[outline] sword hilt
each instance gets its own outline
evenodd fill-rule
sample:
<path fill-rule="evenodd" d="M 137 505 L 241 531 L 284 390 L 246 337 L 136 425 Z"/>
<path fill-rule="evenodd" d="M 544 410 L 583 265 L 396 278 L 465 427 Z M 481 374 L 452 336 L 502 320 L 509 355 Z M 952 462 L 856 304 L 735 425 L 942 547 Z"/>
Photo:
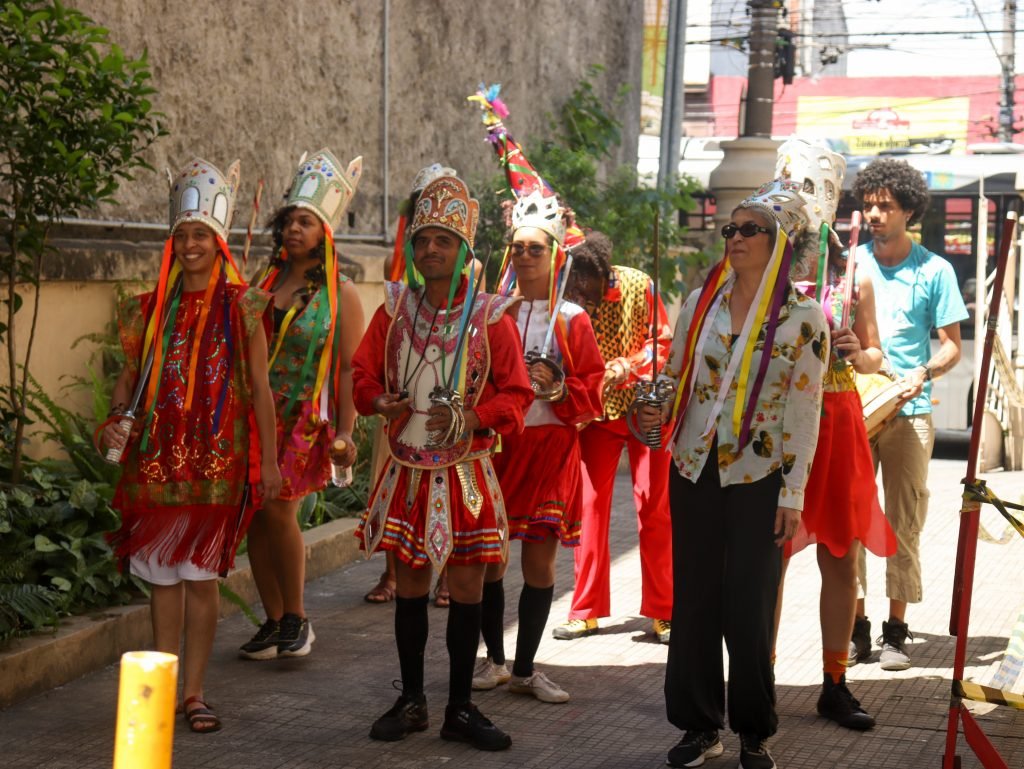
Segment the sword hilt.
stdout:
<path fill-rule="evenodd" d="M 117 425 L 120 430 L 125 436 L 125 443 L 120 447 L 109 447 L 104 456 L 104 460 L 112 464 L 120 464 L 125 448 L 130 437 L 131 431 L 135 421 L 135 414 L 128 412 L 123 415 Z"/>
<path fill-rule="evenodd" d="M 552 358 L 535 350 L 531 350 L 524 355 L 526 366 L 531 366 L 538 363 L 543 365 L 551 371 L 554 377 L 552 388 L 543 391 L 540 384 L 531 378 L 531 386 L 539 400 L 549 401 L 558 399 L 564 390 L 565 374 L 560 365 Z"/>
<path fill-rule="evenodd" d="M 636 412 L 644 406 L 652 406 L 660 412 L 671 396 L 671 386 L 665 381 L 641 381 L 635 384 L 635 396 L 627 414 L 627 426 L 632 434 L 642 443 L 652 449 L 660 449 L 662 442 L 662 427 L 660 423 L 645 432 L 641 432 L 636 425 Z"/>
<path fill-rule="evenodd" d="M 459 393 L 448 388 L 437 386 L 431 392 L 429 397 L 431 406 L 440 406 L 445 408 L 450 412 L 451 420 L 447 429 L 434 431 L 430 431 L 427 438 L 428 449 L 445 449 L 453 447 L 465 431 L 465 418 Z"/>

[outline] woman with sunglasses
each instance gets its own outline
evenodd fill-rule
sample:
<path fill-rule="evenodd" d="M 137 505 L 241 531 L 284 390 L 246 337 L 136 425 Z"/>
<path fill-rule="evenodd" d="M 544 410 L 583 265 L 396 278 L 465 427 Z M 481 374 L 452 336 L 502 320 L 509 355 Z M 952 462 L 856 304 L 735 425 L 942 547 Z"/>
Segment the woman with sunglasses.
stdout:
<path fill-rule="evenodd" d="M 702 289 L 691 294 L 681 311 L 664 375 L 677 389 L 674 408 L 641 407 L 637 413 L 640 430 L 652 429 L 676 411 L 670 447 L 677 470 L 670 478 L 674 590 L 673 627 L 686 629 L 670 636 L 665 690 L 668 720 L 686 733 L 666 758 L 671 767 L 697 766 L 724 751 L 717 731 L 725 726 L 726 689 L 721 647 L 723 637 L 729 650 L 728 708 L 729 726 L 740 735 L 740 769 L 772 769 L 776 766 L 765 744 L 778 728 L 771 654 L 775 604 L 784 544 L 797 531 L 818 430 L 822 381 L 829 350 L 829 331 L 820 305 L 794 289 L 789 280 L 790 235 L 807 223 L 797 184 L 776 179 L 740 203 L 721 232 L 726 239 L 726 257 L 712 269 Z"/>
<path fill-rule="evenodd" d="M 523 584 L 518 603 L 518 630 L 516 656 L 510 672 L 506 664 L 503 639 L 504 598 L 503 577 L 509 562 L 488 564 L 484 584 L 481 630 L 488 653 L 474 671 L 473 689 L 488 690 L 508 681 L 511 692 L 530 695 L 545 703 L 567 703 L 570 694 L 534 668 L 534 659 L 548 619 L 553 595 L 558 544 L 575 548 L 580 542 L 582 507 L 582 485 L 578 426 L 599 417 L 604 366 L 587 312 L 577 305 L 557 300 L 558 268 L 564 261 L 565 222 L 557 198 L 538 189 L 519 198 L 512 211 L 513 239 L 509 248 L 510 261 L 498 282 L 524 298 L 518 309 L 517 325 L 536 397 L 526 414 L 524 432 L 505 436 L 501 453 L 495 454 L 494 467 L 505 497 L 511 540 L 521 540 Z M 563 267 L 561 281 L 568 277 Z"/>
<path fill-rule="evenodd" d="M 793 138 L 779 148 L 777 174 L 800 183 L 810 226 L 796 238 L 796 258 L 791 275 L 800 277 L 797 288 L 820 301 L 831 326 L 832 347 L 824 382 L 823 406 L 813 468 L 806 488 L 804 511 L 798 531 L 784 549 L 783 580 L 790 556 L 814 543 L 821 577 L 820 620 L 822 639 L 823 685 L 817 704 L 818 713 L 846 728 L 865 731 L 876 723 L 847 688 L 845 676 L 857 602 L 857 563 L 861 546 L 884 558 L 896 551 L 896 539 L 879 505 L 872 454 L 865 429 L 862 406 L 853 375 L 878 372 L 882 359 L 873 288 L 865 270 L 848 273 L 842 246 L 832 228 L 846 165 L 844 158 L 826 147 Z M 781 579 L 776 611 L 776 634 L 781 614 L 783 584 Z M 852 273 L 854 283 L 848 288 L 847 279 Z"/>

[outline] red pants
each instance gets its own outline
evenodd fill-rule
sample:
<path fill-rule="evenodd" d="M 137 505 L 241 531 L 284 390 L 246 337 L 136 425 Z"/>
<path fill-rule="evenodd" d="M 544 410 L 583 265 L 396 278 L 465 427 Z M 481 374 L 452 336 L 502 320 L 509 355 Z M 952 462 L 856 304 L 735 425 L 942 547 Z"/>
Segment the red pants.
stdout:
<path fill-rule="evenodd" d="M 653 451 L 629 434 L 624 417 L 612 421 L 592 423 L 581 432 L 580 441 L 583 470 L 583 514 L 580 546 L 575 549 L 575 590 L 569 619 L 594 619 L 610 615 L 610 566 L 609 531 L 612 497 L 616 473 L 623 446 L 628 449 L 635 505 L 637 509 L 642 583 L 641 615 L 654 619 L 670 619 L 672 615 L 672 583 L 671 520 L 668 502 L 668 481 L 672 457 L 666 450 Z"/>

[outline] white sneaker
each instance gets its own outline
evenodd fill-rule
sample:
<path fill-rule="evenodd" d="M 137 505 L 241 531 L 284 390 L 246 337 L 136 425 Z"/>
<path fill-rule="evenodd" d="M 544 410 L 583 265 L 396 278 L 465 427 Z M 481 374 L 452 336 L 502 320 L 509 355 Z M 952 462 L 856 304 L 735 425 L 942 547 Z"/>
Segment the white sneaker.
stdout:
<path fill-rule="evenodd" d="M 570 698 L 569 694 L 554 683 L 542 673 L 535 670 L 533 674 L 528 677 L 512 676 L 509 685 L 509 690 L 516 693 L 531 694 L 541 701 L 549 703 L 566 703 Z"/>
<path fill-rule="evenodd" d="M 489 656 L 478 663 L 474 671 L 472 686 L 472 690 L 490 690 L 501 684 L 508 682 L 512 678 L 505 662 L 499 665 L 493 662 Z"/>

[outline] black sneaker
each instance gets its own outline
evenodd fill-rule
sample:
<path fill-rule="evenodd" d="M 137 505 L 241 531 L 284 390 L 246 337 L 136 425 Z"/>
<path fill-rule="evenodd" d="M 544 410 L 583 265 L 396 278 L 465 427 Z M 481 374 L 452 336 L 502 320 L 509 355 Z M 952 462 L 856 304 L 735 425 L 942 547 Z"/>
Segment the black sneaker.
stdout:
<path fill-rule="evenodd" d="M 892 671 L 904 670 L 911 667 L 911 661 L 905 647 L 907 637 L 914 639 L 906 623 L 891 618 L 882 622 L 882 635 L 879 641 L 881 645 L 880 664 L 881 669 Z"/>
<path fill-rule="evenodd" d="M 673 767 L 698 767 L 704 764 L 705 759 L 714 758 L 720 756 L 724 749 L 719 737 L 717 730 L 703 731 L 687 730 L 680 741 L 668 753 L 666 764 Z"/>
<path fill-rule="evenodd" d="M 875 726 L 875 719 L 867 713 L 846 686 L 845 676 L 842 676 L 839 683 L 834 683 L 830 674 L 825 674 L 824 681 L 821 694 L 817 702 L 817 710 L 820 715 L 846 728 L 856 730 L 869 730 Z"/>
<path fill-rule="evenodd" d="M 445 719 L 440 734 L 444 740 L 466 742 L 480 750 L 495 751 L 507 749 L 511 746 L 511 737 L 497 727 L 480 712 L 474 704 L 468 703 L 461 705 L 447 705 Z"/>
<path fill-rule="evenodd" d="M 279 656 L 298 657 L 309 655 L 315 636 L 311 624 L 306 617 L 301 618 L 293 614 L 285 614 L 281 619 L 277 649 Z"/>
<path fill-rule="evenodd" d="M 429 726 L 427 705 L 425 695 L 409 695 L 401 694 L 391 709 L 375 721 L 370 730 L 370 739 L 393 742 L 401 740 L 412 733 L 426 730 Z"/>
<path fill-rule="evenodd" d="M 870 658 L 872 652 L 871 635 L 871 626 L 869 620 L 865 617 L 856 616 L 848 652 L 849 658 L 847 663 L 851 666 L 860 662 L 864 662 Z"/>
<path fill-rule="evenodd" d="M 776 764 L 767 748 L 765 740 L 755 734 L 741 734 L 741 749 L 739 769 L 776 769 Z"/>
<path fill-rule="evenodd" d="M 239 648 L 239 657 L 254 660 L 266 660 L 276 658 L 278 654 L 279 630 L 280 626 L 278 620 L 267 619 L 260 627 L 253 637 Z"/>

